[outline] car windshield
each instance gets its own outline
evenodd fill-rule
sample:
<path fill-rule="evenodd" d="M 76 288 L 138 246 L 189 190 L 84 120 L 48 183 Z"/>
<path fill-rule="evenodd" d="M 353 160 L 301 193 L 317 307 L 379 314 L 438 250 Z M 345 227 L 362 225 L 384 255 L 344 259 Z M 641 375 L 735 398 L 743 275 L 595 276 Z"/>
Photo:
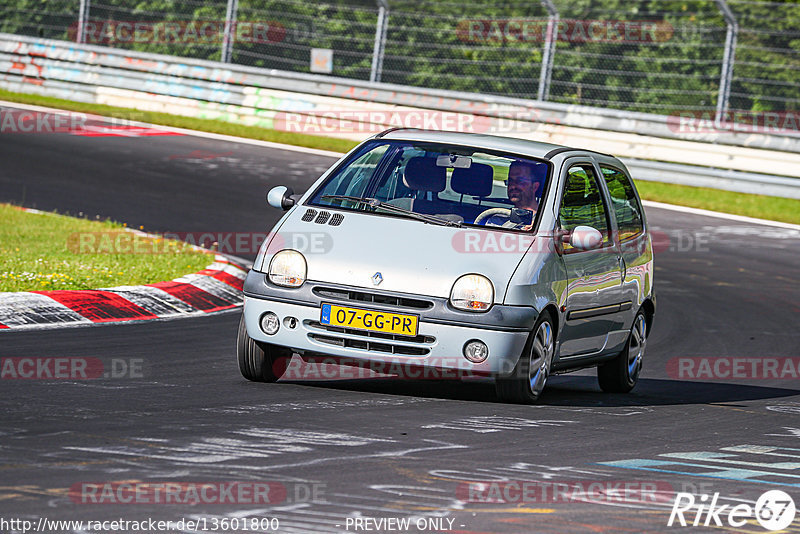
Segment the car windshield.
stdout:
<path fill-rule="evenodd" d="M 431 223 L 480 226 L 488 228 L 530 232 L 536 222 L 539 203 L 546 188 L 550 165 L 545 161 L 495 153 L 482 149 L 429 143 L 376 140 L 362 146 L 314 192 L 310 204 L 412 218 Z"/>

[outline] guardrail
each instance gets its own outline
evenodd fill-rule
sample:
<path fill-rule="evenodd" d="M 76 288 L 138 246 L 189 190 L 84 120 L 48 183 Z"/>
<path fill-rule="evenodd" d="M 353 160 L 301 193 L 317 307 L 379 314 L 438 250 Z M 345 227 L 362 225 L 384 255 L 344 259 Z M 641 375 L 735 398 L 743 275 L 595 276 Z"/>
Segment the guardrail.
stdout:
<path fill-rule="evenodd" d="M 397 86 L 172 57 L 5 34 L 0 34 L 0 87 L 9 90 L 145 110 L 149 110 L 329 136 L 359 139 L 386 127 L 401 125 L 464 130 L 540 140 L 589 148 L 618 155 L 629 163 L 637 178 L 788 197 L 800 199 L 800 135 L 772 135 L 721 131 L 683 132 L 665 116 Z"/>

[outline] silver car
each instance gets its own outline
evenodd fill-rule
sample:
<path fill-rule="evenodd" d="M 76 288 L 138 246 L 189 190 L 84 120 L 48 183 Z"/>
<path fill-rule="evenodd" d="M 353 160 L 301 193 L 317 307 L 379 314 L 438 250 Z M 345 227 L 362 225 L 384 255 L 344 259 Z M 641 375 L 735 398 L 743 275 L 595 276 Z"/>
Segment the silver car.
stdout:
<path fill-rule="evenodd" d="M 642 367 L 646 341 L 655 314 L 653 251 L 643 208 L 627 168 L 615 157 L 586 150 L 504 137 L 395 128 L 364 141 L 325 172 L 304 195 L 296 195 L 284 185 L 268 192 L 269 205 L 288 210 L 265 241 L 244 284 L 244 309 L 237 342 L 239 369 L 248 380 L 271 382 L 281 378 L 291 357 L 308 363 L 323 358 L 344 365 L 361 365 L 391 375 L 461 377 L 465 375 L 493 378 L 501 400 L 528 404 L 539 399 L 549 375 L 597 366 L 600 387 L 606 392 L 628 392 L 635 386 Z"/>

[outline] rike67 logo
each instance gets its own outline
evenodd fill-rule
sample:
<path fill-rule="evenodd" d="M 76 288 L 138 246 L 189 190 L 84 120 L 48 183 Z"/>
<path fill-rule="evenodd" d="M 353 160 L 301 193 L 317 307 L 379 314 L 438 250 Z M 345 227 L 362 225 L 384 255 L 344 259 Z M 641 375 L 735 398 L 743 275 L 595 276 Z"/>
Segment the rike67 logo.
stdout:
<path fill-rule="evenodd" d="M 734 504 L 719 504 L 719 492 L 710 497 L 704 494 L 697 498 L 694 494 L 682 492 L 677 493 L 667 525 L 671 526 L 694 527 L 730 527 L 737 528 L 744 527 L 754 519 L 765 529 L 769 531 L 777 531 L 785 529 L 794 522 L 796 511 L 795 503 L 791 496 L 780 490 L 770 490 L 761 495 L 753 506 L 745 503 Z"/>

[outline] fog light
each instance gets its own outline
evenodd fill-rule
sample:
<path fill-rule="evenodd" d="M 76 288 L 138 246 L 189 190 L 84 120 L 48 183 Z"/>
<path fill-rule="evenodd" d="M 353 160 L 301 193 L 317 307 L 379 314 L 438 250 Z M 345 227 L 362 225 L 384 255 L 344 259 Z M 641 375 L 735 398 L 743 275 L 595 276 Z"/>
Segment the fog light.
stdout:
<path fill-rule="evenodd" d="M 489 354 L 487 345 L 479 340 L 471 340 L 466 343 L 463 350 L 465 356 L 471 363 L 480 363 L 486 360 Z"/>
<path fill-rule="evenodd" d="M 274 335 L 279 329 L 280 323 L 278 317 L 275 313 L 271 312 L 266 312 L 261 318 L 260 324 L 262 330 L 268 335 Z"/>

